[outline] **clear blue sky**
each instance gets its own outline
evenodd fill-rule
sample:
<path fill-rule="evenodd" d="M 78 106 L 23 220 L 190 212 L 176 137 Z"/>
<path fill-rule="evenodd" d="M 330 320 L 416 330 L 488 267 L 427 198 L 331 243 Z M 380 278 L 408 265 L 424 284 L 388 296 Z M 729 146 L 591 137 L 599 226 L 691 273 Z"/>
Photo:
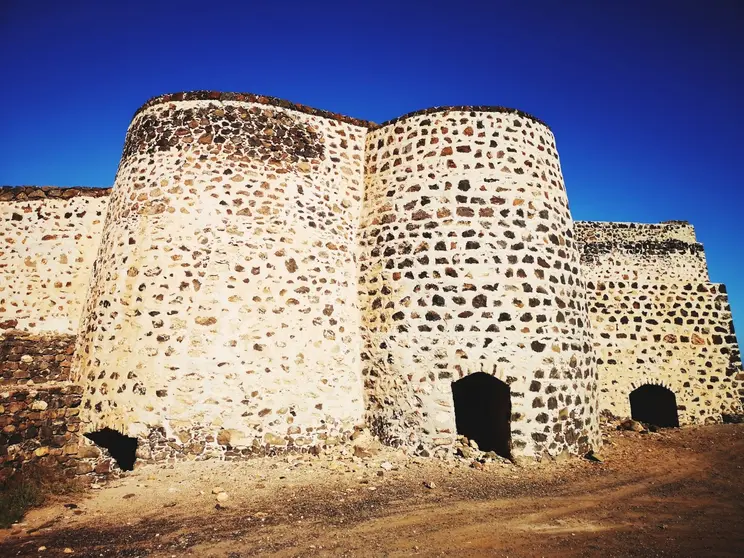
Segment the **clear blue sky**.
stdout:
<path fill-rule="evenodd" d="M 546 121 L 555 133 L 575 219 L 653 222 L 672 219 L 691 220 L 706 248 L 712 280 L 727 283 L 740 335 L 744 333 L 744 197 L 741 174 L 744 157 L 744 0 L 493 0 L 489 2 L 453 1 L 303 1 L 67 0 L 0 0 L 0 184 L 75 185 L 109 185 L 113 182 L 127 126 L 135 109 L 151 96 L 184 90 L 205 89 L 262 93 L 379 122 L 419 108 L 450 104 L 497 104 L 523 109 Z"/>

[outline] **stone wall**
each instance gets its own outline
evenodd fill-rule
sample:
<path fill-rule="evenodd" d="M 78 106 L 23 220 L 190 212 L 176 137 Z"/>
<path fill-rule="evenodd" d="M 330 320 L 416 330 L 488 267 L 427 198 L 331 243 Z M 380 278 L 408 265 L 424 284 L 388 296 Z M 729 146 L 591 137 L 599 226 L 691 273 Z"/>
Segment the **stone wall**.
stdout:
<path fill-rule="evenodd" d="M 109 190 L 88 188 L 18 187 L 0 187 L 0 328 L 38 332 L 49 331 L 67 334 L 76 333 L 105 216 Z"/>
<path fill-rule="evenodd" d="M 14 330 L 8 330 L 0 338 L 0 386 L 13 385 L 29 385 L 53 382 L 67 382 L 70 378 L 70 368 L 75 346 L 76 336 L 63 334 L 48 334 L 36 335 Z"/>
<path fill-rule="evenodd" d="M 65 476 L 108 472 L 112 466 L 111 460 L 102 456 L 99 450 L 83 442 L 79 416 L 82 388 L 67 381 L 75 342 L 75 335 L 35 334 L 13 330 L 0 337 L 0 481 L 21 467 L 32 464 L 53 467 Z"/>
<path fill-rule="evenodd" d="M 357 304 L 356 231 L 362 199 L 364 127 L 320 113 L 231 98 L 195 97 L 162 98 L 138 112 L 129 129 L 111 200 L 84 318 L 74 369 L 75 378 L 85 389 L 82 414 L 88 430 L 108 427 L 141 439 L 140 458 L 158 460 L 174 454 L 236 456 L 337 443 L 363 421 L 363 398 L 359 356 L 361 342 Z"/>
<path fill-rule="evenodd" d="M 689 223 L 676 221 L 670 223 L 648 224 L 605 222 L 576 222 L 576 240 L 582 243 L 582 262 L 587 278 L 603 278 L 608 277 L 626 280 L 658 282 L 662 276 L 664 281 L 708 281 L 708 271 L 703 246 L 696 241 L 694 229 Z"/>
<path fill-rule="evenodd" d="M 590 307 L 590 316 L 598 358 L 600 385 L 600 407 L 620 416 L 630 416 L 629 394 L 644 384 L 663 385 L 675 394 L 680 425 L 721 420 L 722 413 L 741 413 L 744 376 L 725 286 L 709 282 L 703 247 L 696 240 L 693 226 L 680 222 L 652 224 L 578 222 L 575 227 L 576 237 L 582 248 L 582 268 L 586 281 Z"/>
<path fill-rule="evenodd" d="M 499 109 L 459 107 L 412 114 L 371 131 L 367 137 L 365 201 L 360 228 L 360 303 L 363 311 L 364 375 L 368 404 L 368 421 L 385 442 L 413 447 L 421 453 L 445 454 L 455 438 L 457 417 L 453 405 L 453 382 L 480 371 L 496 377 L 511 388 L 511 454 L 532 456 L 585 452 L 598 444 L 596 368 L 587 322 L 584 287 L 579 269 L 579 256 L 572 239 L 572 222 L 552 133 L 542 123 L 521 113 Z"/>
<path fill-rule="evenodd" d="M 98 450 L 83 443 L 79 416 L 82 388 L 69 382 L 78 325 L 102 229 L 109 193 L 108 189 L 37 187 L 1 187 L 0 192 L 0 478 L 26 465 L 53 466 L 65 475 L 88 474 L 98 467 L 99 471 L 110 468 L 110 460 L 102 459 Z"/>
<path fill-rule="evenodd" d="M 709 282 L 704 251 L 690 224 L 574 223 L 570 213 L 553 134 L 542 122 L 524 113 L 501 107 L 430 108 L 378 125 L 271 98 L 246 94 L 195 92 L 155 97 L 138 110 L 130 125 L 114 189 L 0 187 L 0 469 L 12 470 L 25 463 L 61 464 L 67 474 L 108 473 L 112 463 L 81 436 L 107 427 L 139 439 L 140 461 L 216 456 L 228 459 L 340 443 L 365 421 L 385 443 L 406 446 L 423 455 L 451 453 L 462 415 L 455 392 L 475 377 L 505 387 L 510 455 L 538 456 L 582 453 L 598 446 L 598 410 L 629 415 L 629 392 L 646 383 L 661 384 L 674 391 L 682 424 L 721 419 L 721 414 L 741 412 L 744 376 L 724 286 Z"/>

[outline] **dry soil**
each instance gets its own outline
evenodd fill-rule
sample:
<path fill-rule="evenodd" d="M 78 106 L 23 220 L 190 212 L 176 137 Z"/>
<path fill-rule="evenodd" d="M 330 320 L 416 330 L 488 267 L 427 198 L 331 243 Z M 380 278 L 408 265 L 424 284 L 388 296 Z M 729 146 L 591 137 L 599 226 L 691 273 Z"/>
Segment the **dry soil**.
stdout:
<path fill-rule="evenodd" d="M 156 557 L 333 556 L 603 556 L 703 556 L 744 557 L 744 425 L 718 425 L 665 430 L 659 433 L 608 432 L 600 464 L 579 458 L 521 466 L 492 461 L 481 470 L 470 467 L 470 460 L 457 463 L 428 459 L 411 459 L 394 450 L 384 450 L 369 459 L 341 456 L 267 458 L 238 463 L 192 462 L 166 466 L 146 466 L 76 498 L 56 502 L 30 513 L 22 523 L 0 533 L 0 556 Z M 219 502 L 214 492 L 225 492 L 228 499 Z"/>

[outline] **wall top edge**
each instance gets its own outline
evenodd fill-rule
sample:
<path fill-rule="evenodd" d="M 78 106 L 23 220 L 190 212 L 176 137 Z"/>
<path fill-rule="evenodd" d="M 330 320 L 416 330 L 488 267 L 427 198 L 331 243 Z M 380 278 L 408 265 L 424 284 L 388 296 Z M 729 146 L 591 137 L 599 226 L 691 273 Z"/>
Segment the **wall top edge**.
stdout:
<path fill-rule="evenodd" d="M 589 221 L 577 220 L 573 223 L 580 227 L 607 227 L 630 228 L 665 228 L 677 226 L 693 227 L 690 222 L 682 220 L 672 220 L 655 223 L 627 222 L 617 221 Z"/>
<path fill-rule="evenodd" d="M 549 130 L 551 129 L 545 122 L 525 112 L 518 109 L 494 105 L 454 105 L 452 106 L 437 106 L 410 112 L 403 115 L 374 126 L 374 128 L 380 128 L 395 124 L 413 117 L 448 112 L 494 113 L 498 113 L 513 114 L 532 121 L 543 126 Z"/>
<path fill-rule="evenodd" d="M 166 104 L 171 102 L 209 100 L 220 102 L 227 101 L 250 102 L 283 108 L 321 117 L 335 120 L 372 130 L 391 125 L 412 117 L 443 112 L 497 112 L 514 114 L 530 120 L 549 128 L 543 121 L 521 110 L 500 106 L 478 105 L 437 106 L 410 112 L 379 124 L 369 121 L 311 107 L 275 97 L 250 93 L 240 93 L 199 90 L 167 94 L 154 97 L 145 102 L 135 113 L 133 118 L 148 108 L 161 104 Z"/>
<path fill-rule="evenodd" d="M 704 250 L 702 243 L 695 241 L 690 241 L 673 238 L 671 239 L 652 240 L 646 239 L 631 240 L 623 239 L 606 241 L 602 240 L 596 241 L 592 240 L 586 241 L 580 240 L 583 244 L 583 250 L 584 254 L 600 253 L 617 249 L 622 249 L 628 251 L 635 251 L 660 254 L 672 251 L 684 251 L 701 252 Z"/>
<path fill-rule="evenodd" d="M 666 221 L 657 223 L 620 222 L 598 221 L 575 221 L 573 232 L 575 241 L 587 244 L 619 245 L 627 243 L 652 243 L 667 242 L 674 240 L 691 244 L 698 244 L 693 225 L 686 221 Z"/>
<path fill-rule="evenodd" d="M 0 202 L 21 201 L 41 199 L 68 199 L 79 196 L 96 197 L 101 197 L 108 196 L 111 190 L 111 186 L 101 187 L 75 186 L 36 186 L 24 185 L 22 186 L 0 186 Z"/>

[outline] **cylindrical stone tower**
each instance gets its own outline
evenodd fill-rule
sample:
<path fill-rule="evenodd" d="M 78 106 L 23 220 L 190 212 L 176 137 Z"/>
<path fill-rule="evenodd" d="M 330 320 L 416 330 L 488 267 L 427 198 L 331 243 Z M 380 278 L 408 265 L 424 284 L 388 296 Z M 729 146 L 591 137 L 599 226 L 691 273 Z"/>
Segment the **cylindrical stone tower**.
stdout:
<path fill-rule="evenodd" d="M 544 124 L 518 111 L 491 107 L 436 108 L 402 117 L 368 133 L 366 145 L 365 197 L 360 232 L 360 297 L 365 345 L 362 355 L 369 424 L 385 442 L 410 446 L 424 454 L 448 452 L 457 431 L 502 454 L 540 456 L 585 452 L 598 444 L 596 366 L 588 325 L 584 288 L 579 271 L 579 255 L 572 239 L 572 222 L 552 133 Z"/>
<path fill-rule="evenodd" d="M 348 435 L 363 419 L 364 406 L 361 376 L 359 318 L 357 299 L 356 229 L 361 208 L 365 127 L 358 121 L 264 97 L 196 92 L 155 98 L 138 111 L 129 128 L 81 326 L 75 366 L 76 377 L 86 387 L 82 415 L 88 431 L 107 427 L 140 439 L 140 455 L 158 460 L 170 454 L 224 453 L 227 457 L 332 442 Z"/>

